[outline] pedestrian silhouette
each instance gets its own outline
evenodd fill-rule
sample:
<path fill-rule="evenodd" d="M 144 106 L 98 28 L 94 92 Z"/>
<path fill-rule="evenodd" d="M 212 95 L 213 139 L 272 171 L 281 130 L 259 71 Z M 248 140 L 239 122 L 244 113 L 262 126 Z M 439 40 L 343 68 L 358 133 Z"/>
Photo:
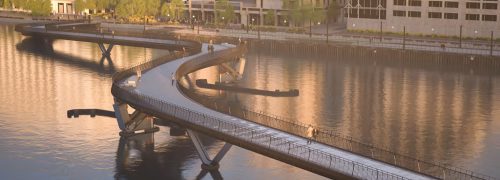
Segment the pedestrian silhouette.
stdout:
<path fill-rule="evenodd" d="M 306 134 L 308 141 L 307 139 L 307 144 L 311 144 L 312 143 L 312 139 L 314 136 L 314 127 L 313 129 L 312 125 L 309 124 L 307 130 Z"/>

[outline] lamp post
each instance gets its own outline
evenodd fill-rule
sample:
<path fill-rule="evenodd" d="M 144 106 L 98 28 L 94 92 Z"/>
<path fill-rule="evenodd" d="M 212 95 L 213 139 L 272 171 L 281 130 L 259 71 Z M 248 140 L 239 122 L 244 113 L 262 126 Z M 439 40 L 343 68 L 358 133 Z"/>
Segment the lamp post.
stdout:
<path fill-rule="evenodd" d="M 380 42 L 382 42 L 383 36 L 383 26 L 381 25 L 383 25 L 381 20 L 380 23 Z"/>
<path fill-rule="evenodd" d="M 493 41 L 494 43 L 493 38 L 494 37 L 493 34 L 495 32 L 491 31 L 490 42 L 490 55 L 493 56 Z"/>
<path fill-rule="evenodd" d="M 258 36 L 259 41 L 261 39 L 260 32 L 260 22 L 261 24 L 260 20 L 261 22 L 260 17 L 257 23 L 259 24 L 257 24 Z"/>
<path fill-rule="evenodd" d="M 251 25 L 254 26 L 255 19 L 253 18 L 250 20 L 252 21 Z"/>
<path fill-rule="evenodd" d="M 225 18 L 226 17 L 222 16 L 222 21 L 225 26 Z"/>
<path fill-rule="evenodd" d="M 403 26 L 403 50 L 405 50 L 405 46 L 406 34 L 406 26 Z"/>
<path fill-rule="evenodd" d="M 326 42 L 328 45 L 329 41 L 329 22 L 328 15 L 325 17 L 327 17 L 326 20 Z"/>
<path fill-rule="evenodd" d="M 309 31 L 310 29 L 309 33 L 309 37 L 312 38 L 312 21 L 310 17 L 309 22 L 309 26 L 310 24 Z"/>
<path fill-rule="evenodd" d="M 195 17 L 195 15 L 193 15 L 191 21 L 193 31 L 194 29 L 194 24 L 196 20 Z"/>
<path fill-rule="evenodd" d="M 249 24 L 250 26 L 249 21 L 249 15 L 247 12 L 247 19 L 246 17 L 247 22 L 246 27 L 247 35 L 249 32 Z"/>
<path fill-rule="evenodd" d="M 460 26 L 459 41 L 459 48 L 462 48 L 462 30 L 463 26 L 461 24 Z"/>

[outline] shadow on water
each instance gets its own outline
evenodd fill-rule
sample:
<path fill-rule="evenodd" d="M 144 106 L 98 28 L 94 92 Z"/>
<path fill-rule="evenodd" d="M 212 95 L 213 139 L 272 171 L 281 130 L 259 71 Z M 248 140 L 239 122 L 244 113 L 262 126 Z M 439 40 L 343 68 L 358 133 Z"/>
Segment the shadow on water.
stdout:
<path fill-rule="evenodd" d="M 42 39 L 30 37 L 24 39 L 15 46 L 18 51 L 23 51 L 34 54 L 38 56 L 47 57 L 52 60 L 65 64 L 77 67 L 82 68 L 95 72 L 106 75 L 111 75 L 118 71 L 113 62 L 108 60 L 106 64 L 101 57 L 95 57 L 101 59 L 99 62 L 70 55 L 61 53 L 55 52 L 51 46 L 50 48 Z M 50 42 L 50 47 L 52 43 Z"/>
<path fill-rule="evenodd" d="M 143 134 L 125 138 L 120 138 L 119 144 L 117 149 L 115 175 L 115 179 L 186 179 L 183 176 L 183 171 L 188 169 L 191 164 L 190 161 L 199 162 L 197 153 L 190 139 L 185 137 L 172 138 L 167 141 L 160 142 L 155 145 L 155 139 L 154 134 Z M 223 179 L 219 171 L 209 171 L 201 170 L 195 179 L 201 179 L 210 173 L 211 179 Z M 206 136 L 200 136 L 205 144 L 211 145 L 215 144 L 215 140 Z"/>

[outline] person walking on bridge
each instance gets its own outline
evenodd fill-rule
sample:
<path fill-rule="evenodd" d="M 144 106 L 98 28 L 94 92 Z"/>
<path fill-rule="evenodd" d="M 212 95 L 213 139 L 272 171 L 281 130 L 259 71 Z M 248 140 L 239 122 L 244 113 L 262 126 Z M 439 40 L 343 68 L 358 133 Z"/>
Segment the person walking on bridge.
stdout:
<path fill-rule="evenodd" d="M 172 85 L 173 86 L 175 81 L 175 77 L 173 73 L 171 73 Z"/>
<path fill-rule="evenodd" d="M 314 138 L 314 131 L 315 131 L 313 127 L 311 127 L 313 126 L 309 124 L 307 129 L 306 134 L 308 141 L 307 139 L 307 144 L 311 144 L 312 142 L 313 136 Z"/>

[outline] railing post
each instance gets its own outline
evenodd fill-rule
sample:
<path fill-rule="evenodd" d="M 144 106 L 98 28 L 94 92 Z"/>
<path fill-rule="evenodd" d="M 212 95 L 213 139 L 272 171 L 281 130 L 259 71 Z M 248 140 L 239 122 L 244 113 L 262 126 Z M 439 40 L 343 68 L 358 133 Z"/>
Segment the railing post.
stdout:
<path fill-rule="evenodd" d="M 271 144 L 272 138 L 272 136 L 270 136 L 270 139 L 268 147 L 269 149 Z"/>
<path fill-rule="evenodd" d="M 420 165 L 419 161 L 417 160 L 418 173 L 419 172 L 421 172 Z"/>
<path fill-rule="evenodd" d="M 331 168 L 332 162 L 332 156 L 331 155 L 329 156 L 330 158 L 329 168 Z"/>
<path fill-rule="evenodd" d="M 351 163 L 353 163 L 351 175 L 353 176 L 354 172 L 354 166 L 355 166 L 354 162 Z"/>

